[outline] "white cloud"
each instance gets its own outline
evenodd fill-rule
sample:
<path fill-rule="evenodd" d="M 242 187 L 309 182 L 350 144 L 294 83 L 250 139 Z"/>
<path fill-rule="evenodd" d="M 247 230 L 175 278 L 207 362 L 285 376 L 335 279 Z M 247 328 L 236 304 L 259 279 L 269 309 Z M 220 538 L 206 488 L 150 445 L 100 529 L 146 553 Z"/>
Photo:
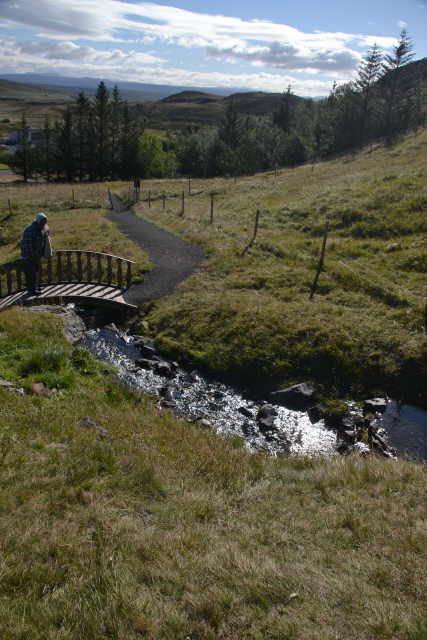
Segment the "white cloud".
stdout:
<path fill-rule="evenodd" d="M 400 20 L 397 22 L 397 26 L 402 29 L 407 27 L 408 25 L 408 23 L 404 20 Z"/>
<path fill-rule="evenodd" d="M 59 51 L 54 47 L 44 46 L 45 51 L 41 52 L 40 42 L 35 44 L 27 43 L 24 47 L 12 40 L 4 41 L 0 54 L 0 67 L 3 73 L 52 73 L 72 77 L 86 76 L 95 78 L 104 77 L 118 82 L 127 81 L 200 87 L 227 87 L 282 92 L 290 83 L 297 94 L 314 97 L 328 93 L 331 87 L 331 82 L 318 79 L 296 79 L 288 75 L 262 72 L 237 74 L 206 71 L 191 71 L 177 67 L 178 61 L 173 65 L 162 65 L 151 62 L 147 65 L 140 56 L 145 54 L 128 54 L 118 51 L 100 52 L 85 46 L 85 60 L 73 58 L 76 45 L 64 42 Z M 98 54 L 102 57 L 101 61 L 97 58 Z M 53 45 L 60 44 L 54 41 Z"/>
<path fill-rule="evenodd" d="M 204 48 L 210 55 L 231 61 L 243 60 L 255 65 L 264 65 L 274 68 L 311 73 L 342 73 L 345 79 L 357 68 L 361 55 L 360 50 L 376 42 L 379 46 L 390 47 L 396 42 L 394 38 L 335 32 L 331 33 L 318 31 L 307 33 L 285 24 L 279 24 L 264 20 L 243 20 L 239 18 L 199 13 L 149 2 L 127 3 L 120 0 L 72 0 L 39 0 L 31 4 L 26 0 L 2 0 L 2 18 L 13 23 L 24 24 L 36 29 L 41 36 L 71 40 L 112 41 L 129 40 L 148 44 L 157 41 L 166 42 L 190 49 Z"/>

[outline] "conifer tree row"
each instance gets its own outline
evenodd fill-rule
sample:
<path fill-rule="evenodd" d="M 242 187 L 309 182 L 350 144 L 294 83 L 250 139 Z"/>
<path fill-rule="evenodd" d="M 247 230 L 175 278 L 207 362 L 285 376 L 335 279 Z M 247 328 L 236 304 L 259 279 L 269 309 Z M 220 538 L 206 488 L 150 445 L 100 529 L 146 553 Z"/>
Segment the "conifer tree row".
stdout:
<path fill-rule="evenodd" d="M 101 82 L 93 99 L 80 92 L 73 103 L 65 109 L 61 121 L 51 124 L 47 118 L 42 131 L 42 141 L 34 147 L 29 142 L 29 129 L 24 117 L 20 130 L 20 142 L 13 164 L 16 170 L 23 175 L 25 181 L 33 175 L 41 176 L 49 182 L 52 178 L 63 179 L 69 182 L 86 180 L 125 179 L 131 178 L 141 173 L 138 144 L 138 139 L 144 129 L 144 119 L 140 110 L 132 109 L 121 97 L 119 91 L 115 86 L 111 96 L 104 82 Z"/>

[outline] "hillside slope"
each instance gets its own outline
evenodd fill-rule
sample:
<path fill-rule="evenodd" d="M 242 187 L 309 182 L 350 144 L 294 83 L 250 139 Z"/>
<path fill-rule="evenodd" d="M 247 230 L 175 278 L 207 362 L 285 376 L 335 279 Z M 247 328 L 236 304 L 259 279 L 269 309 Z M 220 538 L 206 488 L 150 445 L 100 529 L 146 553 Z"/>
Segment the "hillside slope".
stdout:
<path fill-rule="evenodd" d="M 17 395 L 0 388 L 0 535 L 1 557 L 0 594 L 0 635 L 3 640 L 99 640 L 103 639 L 196 640 L 234 639 L 239 640 L 424 640 L 426 636 L 426 555 L 425 466 L 404 461 L 392 462 L 375 459 L 274 459 L 246 453 L 238 440 L 222 440 L 210 432 L 159 411 L 148 397 L 139 397 L 121 386 L 112 371 L 63 341 L 59 318 L 14 309 L 0 314 L 0 375 L 28 389 L 39 380 L 60 390 L 46 397 Z"/>
<path fill-rule="evenodd" d="M 427 174 L 425 168 L 427 153 L 427 130 L 408 137 L 394 148 L 377 147 L 311 167 L 307 166 L 265 174 L 239 179 L 192 180 L 193 196 L 187 199 L 184 217 L 179 216 L 179 207 L 172 200 L 164 212 L 160 203 L 148 209 L 143 202 L 140 206 L 141 214 L 205 248 L 210 256 L 206 268 L 182 286 L 179 294 L 157 304 L 149 316 L 156 328 L 158 344 L 175 355 L 186 354 L 198 365 L 237 381 L 266 389 L 311 378 L 327 396 L 352 394 L 356 396 L 384 392 L 426 406 L 427 340 L 424 317 L 427 294 L 427 220 Z M 325 266 L 313 302 L 308 299 L 319 256 L 321 237 L 328 219 L 330 227 Z M 152 194 L 177 191 L 182 188 L 177 181 L 145 182 Z M 256 245 L 242 258 L 241 253 L 251 236 L 256 208 L 262 212 Z M 216 191 L 214 225 L 209 224 L 210 191 Z"/>

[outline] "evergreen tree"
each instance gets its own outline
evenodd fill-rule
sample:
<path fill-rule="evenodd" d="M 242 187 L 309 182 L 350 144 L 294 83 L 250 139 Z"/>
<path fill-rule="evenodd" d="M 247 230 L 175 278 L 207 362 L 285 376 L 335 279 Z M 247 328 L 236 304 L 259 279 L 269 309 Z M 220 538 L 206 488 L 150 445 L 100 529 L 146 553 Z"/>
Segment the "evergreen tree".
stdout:
<path fill-rule="evenodd" d="M 30 134 L 30 130 L 26 120 L 25 115 L 22 115 L 20 127 L 18 131 L 19 140 L 17 148 L 11 163 L 11 167 L 17 174 L 22 175 L 25 183 L 32 177 L 36 163 L 36 157 L 35 152 L 31 143 Z"/>
<path fill-rule="evenodd" d="M 93 139 L 91 140 L 91 133 L 89 126 L 91 107 L 89 99 L 85 96 L 84 92 L 80 92 L 77 97 L 74 110 L 75 114 L 76 142 L 76 158 L 78 178 L 80 182 L 83 181 L 88 171 L 88 161 L 90 152 L 90 148 L 93 143 Z"/>
<path fill-rule="evenodd" d="M 76 175 L 76 150 L 73 126 L 73 113 L 71 107 L 68 106 L 63 115 L 63 121 L 59 128 L 58 147 L 60 160 L 59 164 L 60 172 L 63 173 L 68 182 L 72 182 Z"/>
<path fill-rule="evenodd" d="M 228 100 L 223 119 L 219 131 L 220 139 L 228 146 L 232 149 L 234 149 L 238 146 L 240 137 L 241 127 L 241 119 L 235 106 L 233 98 Z"/>
<path fill-rule="evenodd" d="M 369 126 L 375 87 L 381 73 L 382 53 L 375 43 L 367 54 L 359 68 L 358 76 L 355 82 L 356 89 L 360 92 L 361 99 L 359 129 L 359 143 L 361 146 L 364 144 L 366 132 L 369 134 Z"/>
<path fill-rule="evenodd" d="M 120 149 L 119 145 L 120 135 L 120 131 L 122 123 L 122 118 L 123 102 L 119 91 L 116 84 L 113 90 L 110 108 L 109 129 L 110 127 L 110 170 L 111 178 L 115 179 L 119 173 L 120 155 Z"/>
<path fill-rule="evenodd" d="M 289 85 L 286 92 L 283 93 L 281 103 L 278 110 L 273 114 L 273 121 L 275 125 L 282 129 L 283 133 L 289 133 L 291 128 L 293 112 L 293 99 L 294 97 L 292 93 L 291 85 Z"/>
<path fill-rule="evenodd" d="M 110 98 L 109 93 L 104 82 L 102 80 L 98 86 L 95 96 L 94 111 L 95 138 L 96 160 L 96 173 L 100 180 L 104 180 L 109 173 L 109 163 L 110 159 L 109 144 L 109 129 L 110 105 Z"/>
<path fill-rule="evenodd" d="M 415 54 L 409 37 L 406 29 L 402 29 L 399 40 L 393 49 L 393 53 L 385 56 L 382 68 L 382 74 L 381 81 L 383 96 L 385 103 L 385 121 L 384 132 L 388 141 L 391 142 L 395 137 L 399 124 L 399 119 L 402 109 L 406 90 L 405 75 L 402 71 L 402 68 L 411 61 Z"/>

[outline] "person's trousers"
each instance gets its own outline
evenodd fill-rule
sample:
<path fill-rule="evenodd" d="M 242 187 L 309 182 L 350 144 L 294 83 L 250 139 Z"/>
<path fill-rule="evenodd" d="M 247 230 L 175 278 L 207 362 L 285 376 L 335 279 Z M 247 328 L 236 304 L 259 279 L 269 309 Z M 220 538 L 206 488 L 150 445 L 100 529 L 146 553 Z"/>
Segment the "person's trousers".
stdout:
<path fill-rule="evenodd" d="M 36 259 L 30 259 L 28 258 L 24 260 L 24 269 L 26 280 L 27 291 L 31 294 L 35 293 L 38 282 L 38 276 L 40 261 Z"/>

